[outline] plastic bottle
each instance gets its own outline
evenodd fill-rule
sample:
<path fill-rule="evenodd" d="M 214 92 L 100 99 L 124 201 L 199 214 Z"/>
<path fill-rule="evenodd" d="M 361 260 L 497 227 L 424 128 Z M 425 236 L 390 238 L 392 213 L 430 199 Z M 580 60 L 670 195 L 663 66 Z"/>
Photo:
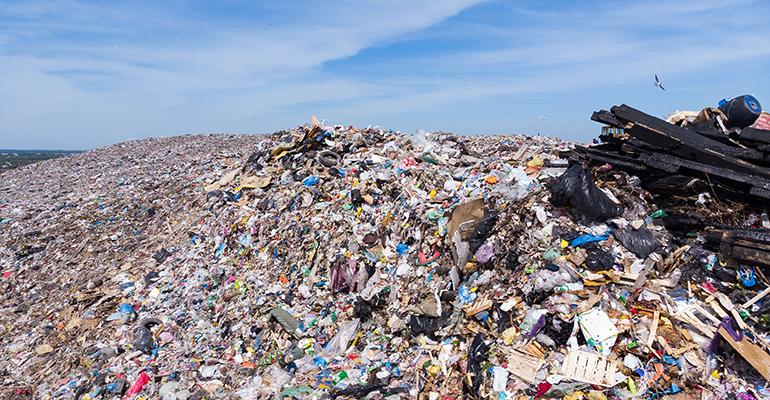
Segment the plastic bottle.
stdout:
<path fill-rule="evenodd" d="M 578 282 L 572 282 L 562 285 L 560 285 L 554 288 L 554 291 L 558 293 L 568 292 L 573 291 L 582 290 L 584 287 L 582 283 Z"/>

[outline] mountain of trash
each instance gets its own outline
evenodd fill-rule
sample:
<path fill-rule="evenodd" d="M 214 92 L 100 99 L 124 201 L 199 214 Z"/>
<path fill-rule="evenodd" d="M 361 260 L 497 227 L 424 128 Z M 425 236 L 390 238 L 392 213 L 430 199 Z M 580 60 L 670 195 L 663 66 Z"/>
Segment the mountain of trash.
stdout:
<path fill-rule="evenodd" d="M 407 135 L 378 128 L 309 125 L 264 136 L 188 136 L 134 141 L 27 166 L 0 174 L 0 397 L 24 399 L 427 399 L 757 399 L 770 397 L 770 345 L 770 287 L 761 267 L 770 251 L 770 225 L 763 201 L 764 166 L 743 161 L 741 150 L 755 159 L 765 152 L 739 144 L 742 127 L 725 126 L 723 146 L 735 149 L 723 161 L 713 146 L 700 149 L 693 115 L 670 123 L 623 106 L 594 115 L 613 130 L 604 134 L 605 144 L 586 147 L 542 136 L 461 136 L 442 132 Z M 708 165 L 704 176 L 695 163 Z"/>

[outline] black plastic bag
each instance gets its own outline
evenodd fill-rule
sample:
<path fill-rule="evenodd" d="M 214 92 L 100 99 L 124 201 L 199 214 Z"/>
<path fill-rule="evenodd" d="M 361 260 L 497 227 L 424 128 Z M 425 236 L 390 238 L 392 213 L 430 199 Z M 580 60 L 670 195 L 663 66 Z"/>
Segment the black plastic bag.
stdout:
<path fill-rule="evenodd" d="M 167 249 L 163 248 L 160 249 L 153 254 L 152 258 L 156 260 L 158 264 L 162 264 L 171 254 Z"/>
<path fill-rule="evenodd" d="M 485 242 L 488 237 L 492 235 L 492 232 L 497 222 L 498 217 L 498 213 L 485 208 L 484 212 L 484 216 L 476 225 L 473 233 L 469 240 L 470 253 L 475 253 L 481 245 Z"/>
<path fill-rule="evenodd" d="M 484 379 L 484 369 L 482 364 L 487 358 L 490 348 L 484 341 L 484 336 L 479 333 L 474 338 L 470 346 L 468 355 L 467 368 L 468 373 L 473 374 L 471 381 L 471 387 L 466 389 L 466 393 L 475 397 L 478 397 L 480 388 Z"/>
<path fill-rule="evenodd" d="M 629 228 L 613 231 L 613 236 L 618 239 L 623 246 L 641 259 L 645 259 L 661 245 L 659 243 L 655 238 L 652 231 L 647 228 L 643 227 L 637 230 Z"/>
<path fill-rule="evenodd" d="M 520 265 L 519 258 L 519 254 L 513 251 L 509 251 L 506 255 L 505 260 L 507 270 L 508 269 L 511 271 L 516 271 L 519 265 Z"/>
<path fill-rule="evenodd" d="M 386 305 L 388 296 L 390 292 L 390 288 L 384 288 L 367 301 L 359 296 L 356 299 L 354 306 L 354 317 L 358 318 L 365 321 L 371 318 L 373 312 L 381 308 Z"/>
<path fill-rule="evenodd" d="M 583 266 L 590 271 L 604 271 L 613 269 L 614 263 L 614 257 L 607 251 L 602 248 L 599 244 L 594 242 L 583 245 L 582 248 L 587 251 L 586 261 Z"/>
<path fill-rule="evenodd" d="M 550 200 L 553 205 L 559 207 L 563 207 L 567 205 L 571 205 L 585 217 L 590 220 L 604 220 L 618 216 L 622 211 L 621 207 L 612 201 L 607 194 L 600 190 L 594 182 L 590 171 L 584 170 L 580 165 L 573 165 L 567 171 L 554 181 L 550 188 L 551 197 Z"/>
<path fill-rule="evenodd" d="M 439 338 L 436 335 L 437 331 L 444 327 L 449 320 L 450 314 L 446 312 L 444 314 L 438 317 L 430 317 L 418 315 L 411 315 L 409 321 L 408 326 L 412 334 L 416 336 L 422 334 L 424 334 L 435 341 Z"/>
<path fill-rule="evenodd" d="M 360 189 L 354 189 L 352 190 L 351 191 L 351 203 L 355 206 L 360 206 L 364 201 Z"/>
<path fill-rule="evenodd" d="M 133 347 L 138 350 L 146 354 L 151 354 L 156 345 L 150 327 L 157 325 L 161 325 L 162 323 L 158 318 L 147 318 L 140 322 L 134 332 Z"/>
<path fill-rule="evenodd" d="M 337 389 L 331 392 L 330 395 L 332 399 L 339 397 L 350 397 L 358 399 L 366 396 L 371 392 L 380 390 L 386 387 L 381 383 L 375 383 L 377 384 L 366 385 L 362 385 L 350 386 L 346 388 L 342 389 Z"/>
<path fill-rule="evenodd" d="M 561 347 L 566 345 L 572 333 L 573 327 L 572 323 L 563 321 L 558 318 L 547 318 L 546 323 L 542 331 L 542 333 L 549 337 L 554 342 L 557 347 Z"/>

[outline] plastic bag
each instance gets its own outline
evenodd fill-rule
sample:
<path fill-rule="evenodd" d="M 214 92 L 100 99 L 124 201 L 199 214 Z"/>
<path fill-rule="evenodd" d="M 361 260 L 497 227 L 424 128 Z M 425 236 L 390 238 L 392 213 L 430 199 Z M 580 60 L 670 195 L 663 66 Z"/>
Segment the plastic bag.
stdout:
<path fill-rule="evenodd" d="M 470 252 L 475 253 L 492 233 L 493 230 L 497 222 L 498 217 L 498 213 L 485 208 L 484 212 L 484 216 L 476 225 L 473 233 L 469 240 L 470 248 Z"/>
<path fill-rule="evenodd" d="M 332 267 L 331 274 L 331 285 L 334 292 L 343 291 L 351 292 L 356 290 L 356 276 L 359 268 L 354 260 L 344 261 L 344 260 L 337 263 Z"/>
<path fill-rule="evenodd" d="M 652 231 L 649 229 L 642 227 L 641 229 L 635 230 L 627 228 L 614 231 L 613 234 L 624 247 L 641 259 L 645 259 L 661 245 L 658 242 L 655 238 Z"/>
<path fill-rule="evenodd" d="M 149 327 L 156 325 L 162 325 L 161 321 L 155 318 L 147 318 L 139 323 L 134 333 L 133 346 L 138 350 L 146 354 L 150 354 L 155 347 L 156 346 L 153 335 Z"/>
<path fill-rule="evenodd" d="M 563 207 L 567 205 L 571 205 L 585 217 L 590 220 L 604 220 L 619 216 L 622 211 L 621 207 L 612 201 L 607 194 L 597 187 L 590 172 L 577 165 L 573 165 L 551 185 L 550 189 L 551 195 L 550 201 L 554 206 Z"/>
<path fill-rule="evenodd" d="M 145 371 L 141 371 L 136 380 L 124 395 L 123 399 L 127 399 L 131 398 L 135 394 L 141 392 L 144 386 L 150 381 L 150 377 L 146 373 Z"/>
<path fill-rule="evenodd" d="M 613 269 L 614 263 L 614 258 L 610 252 L 606 251 L 596 243 L 589 243 L 582 246 L 582 248 L 586 250 L 587 254 L 586 261 L 582 266 L 591 271 L 601 271 Z"/>
<path fill-rule="evenodd" d="M 416 315 L 412 315 L 409 320 L 408 326 L 412 334 L 416 336 L 422 334 L 424 334 L 430 338 L 436 340 L 437 336 L 436 334 L 449 320 L 450 314 L 446 312 L 441 317 L 431 317 Z"/>
<path fill-rule="evenodd" d="M 473 374 L 471 382 L 471 394 L 477 395 L 479 394 L 479 390 L 484 380 L 484 368 L 482 364 L 487 358 L 490 347 L 484 342 L 484 338 L 482 334 L 476 334 L 469 348 L 467 366 L 467 371 Z"/>
<path fill-rule="evenodd" d="M 343 397 L 350 398 L 362 398 L 366 396 L 371 392 L 381 390 L 386 386 L 378 382 L 378 384 L 366 385 L 361 385 L 351 386 L 344 389 L 335 390 L 330 393 L 331 398 Z"/>
<path fill-rule="evenodd" d="M 486 242 L 478 248 L 475 254 L 476 260 L 483 264 L 484 264 L 490 261 L 495 254 L 496 250 L 494 243 Z"/>
<path fill-rule="evenodd" d="M 427 152 L 431 151 L 435 147 L 438 145 L 437 143 L 432 141 L 433 140 L 428 139 L 426 130 L 421 129 L 417 129 L 413 135 L 409 135 L 409 139 L 414 147 L 422 149 Z"/>
<path fill-rule="evenodd" d="M 570 246 L 575 247 L 580 247 L 580 246 L 588 243 L 606 241 L 610 236 L 606 233 L 601 235 L 585 234 L 576 237 L 569 242 Z"/>
<path fill-rule="evenodd" d="M 326 345 L 324 349 L 327 354 L 331 356 L 336 356 L 343 353 L 347 348 L 350 342 L 355 335 L 360 325 L 360 321 L 358 318 L 354 318 L 345 325 L 340 328 L 337 333 Z"/>

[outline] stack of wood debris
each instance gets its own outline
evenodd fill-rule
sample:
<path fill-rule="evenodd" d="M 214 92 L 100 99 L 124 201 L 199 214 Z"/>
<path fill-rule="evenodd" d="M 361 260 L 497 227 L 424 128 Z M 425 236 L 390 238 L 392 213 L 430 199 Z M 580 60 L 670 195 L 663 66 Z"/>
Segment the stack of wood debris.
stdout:
<path fill-rule="evenodd" d="M 640 178 L 642 187 L 657 195 L 665 197 L 690 198 L 706 196 L 739 203 L 755 210 L 765 211 L 770 200 L 770 130 L 758 129 L 767 126 L 761 124 L 750 126 L 764 115 L 757 107 L 737 117 L 723 107 L 705 109 L 698 113 L 678 112 L 665 121 L 624 104 L 595 112 L 592 116 L 592 120 L 605 124 L 598 141 L 593 146 L 577 146 L 568 156 L 572 163 L 595 165 L 611 164 L 616 169 L 625 171 Z M 687 228 L 712 228 L 711 238 L 723 252 L 746 262 L 763 263 L 770 262 L 770 229 L 753 229 L 749 232 L 728 226 L 717 226 L 706 221 L 700 225 Z"/>

